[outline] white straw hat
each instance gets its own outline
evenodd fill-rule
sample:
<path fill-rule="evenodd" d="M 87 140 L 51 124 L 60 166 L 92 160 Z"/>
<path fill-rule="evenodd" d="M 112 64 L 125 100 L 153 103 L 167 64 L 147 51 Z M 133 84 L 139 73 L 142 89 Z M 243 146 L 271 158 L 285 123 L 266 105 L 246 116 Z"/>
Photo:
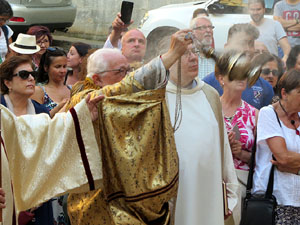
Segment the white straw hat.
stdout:
<path fill-rule="evenodd" d="M 40 47 L 36 44 L 36 36 L 34 35 L 29 35 L 21 33 L 20 33 L 17 38 L 15 42 L 11 43 L 9 46 L 12 50 L 20 54 L 33 54 L 39 51 L 40 51 Z"/>

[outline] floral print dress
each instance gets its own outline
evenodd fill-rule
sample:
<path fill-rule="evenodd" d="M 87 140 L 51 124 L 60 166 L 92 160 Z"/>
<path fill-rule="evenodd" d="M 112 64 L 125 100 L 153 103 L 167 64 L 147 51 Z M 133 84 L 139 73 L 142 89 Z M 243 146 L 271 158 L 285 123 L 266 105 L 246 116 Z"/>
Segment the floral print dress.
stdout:
<path fill-rule="evenodd" d="M 225 125 L 228 132 L 232 130 L 236 123 L 238 127 L 240 132 L 240 137 L 239 141 L 241 142 L 242 146 L 242 150 L 250 152 L 254 143 L 255 138 L 254 135 L 255 128 L 256 122 L 255 124 L 256 119 L 255 116 L 256 112 L 256 108 L 255 108 L 249 104 L 242 100 L 242 105 L 238 108 L 233 116 L 229 118 L 224 116 Z M 238 169 L 247 171 L 250 169 L 249 168 L 248 164 L 236 158 L 233 158 L 235 168 Z"/>

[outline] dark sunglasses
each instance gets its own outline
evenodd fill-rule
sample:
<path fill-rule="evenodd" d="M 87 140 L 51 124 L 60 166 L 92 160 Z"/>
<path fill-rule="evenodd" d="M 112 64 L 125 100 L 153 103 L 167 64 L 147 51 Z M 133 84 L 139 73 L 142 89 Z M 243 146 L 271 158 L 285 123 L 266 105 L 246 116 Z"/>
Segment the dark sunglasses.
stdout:
<path fill-rule="evenodd" d="M 62 53 L 66 54 L 63 48 L 57 47 L 49 47 L 45 50 L 50 53 L 59 52 L 64 52 Z"/>
<path fill-rule="evenodd" d="M 279 71 L 277 70 L 271 70 L 268 68 L 264 69 L 262 69 L 261 72 L 266 75 L 270 74 L 270 72 L 275 76 L 279 76 Z"/>
<path fill-rule="evenodd" d="M 24 80 L 28 79 L 29 75 L 30 75 L 35 79 L 37 76 L 37 72 L 35 71 L 30 71 L 22 70 L 12 76 L 18 76 L 22 79 Z"/>

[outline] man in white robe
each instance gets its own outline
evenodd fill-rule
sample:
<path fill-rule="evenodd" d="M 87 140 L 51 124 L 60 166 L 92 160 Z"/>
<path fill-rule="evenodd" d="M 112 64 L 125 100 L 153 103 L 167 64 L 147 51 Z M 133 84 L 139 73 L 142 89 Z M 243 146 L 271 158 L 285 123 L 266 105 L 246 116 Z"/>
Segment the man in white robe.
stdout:
<path fill-rule="evenodd" d="M 175 133 L 175 140 L 177 149 L 179 156 L 179 187 L 176 205 L 175 220 L 175 225 L 224 225 L 224 220 L 222 182 L 223 179 L 227 185 L 228 204 L 231 215 L 237 205 L 239 186 L 235 172 L 230 147 L 225 129 L 222 115 L 221 106 L 217 92 L 208 85 L 196 78 L 198 71 L 198 57 L 192 50 L 192 44 L 181 58 L 181 101 L 176 100 L 177 82 L 177 63 L 170 68 L 170 78 L 167 87 L 167 92 L 166 96 L 172 124 L 175 124 L 175 128 L 179 126 Z M 182 105 L 182 119 L 177 120 L 177 126 L 175 123 L 175 110 L 176 106 L 180 101 Z M 226 224 L 233 224 L 232 217 L 228 214 L 226 217 Z"/>

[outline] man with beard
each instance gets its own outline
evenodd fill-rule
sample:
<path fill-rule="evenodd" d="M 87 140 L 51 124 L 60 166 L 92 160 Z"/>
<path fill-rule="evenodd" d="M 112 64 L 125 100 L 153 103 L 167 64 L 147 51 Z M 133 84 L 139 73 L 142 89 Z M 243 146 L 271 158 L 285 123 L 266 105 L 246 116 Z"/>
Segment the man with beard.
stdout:
<path fill-rule="evenodd" d="M 193 31 L 194 35 L 198 42 L 198 45 L 200 45 L 204 47 L 211 47 L 213 42 L 213 31 L 214 27 L 211 22 L 209 18 L 204 16 L 199 16 L 191 20 L 190 27 Z M 198 74 L 199 79 L 203 78 L 207 75 L 214 71 L 215 63 L 213 59 L 207 59 L 201 51 L 198 58 L 198 63 L 199 67 Z"/>
<path fill-rule="evenodd" d="M 278 43 L 284 52 L 283 61 L 286 62 L 290 50 L 290 46 L 285 32 L 281 24 L 277 21 L 271 20 L 273 19 L 264 18 L 265 10 L 265 4 L 264 0 L 249 0 L 248 3 L 249 13 L 252 20 L 250 23 L 258 29 L 260 34 L 257 40 L 263 42 L 267 47 L 270 53 L 274 54 L 274 55 L 278 56 Z"/>

